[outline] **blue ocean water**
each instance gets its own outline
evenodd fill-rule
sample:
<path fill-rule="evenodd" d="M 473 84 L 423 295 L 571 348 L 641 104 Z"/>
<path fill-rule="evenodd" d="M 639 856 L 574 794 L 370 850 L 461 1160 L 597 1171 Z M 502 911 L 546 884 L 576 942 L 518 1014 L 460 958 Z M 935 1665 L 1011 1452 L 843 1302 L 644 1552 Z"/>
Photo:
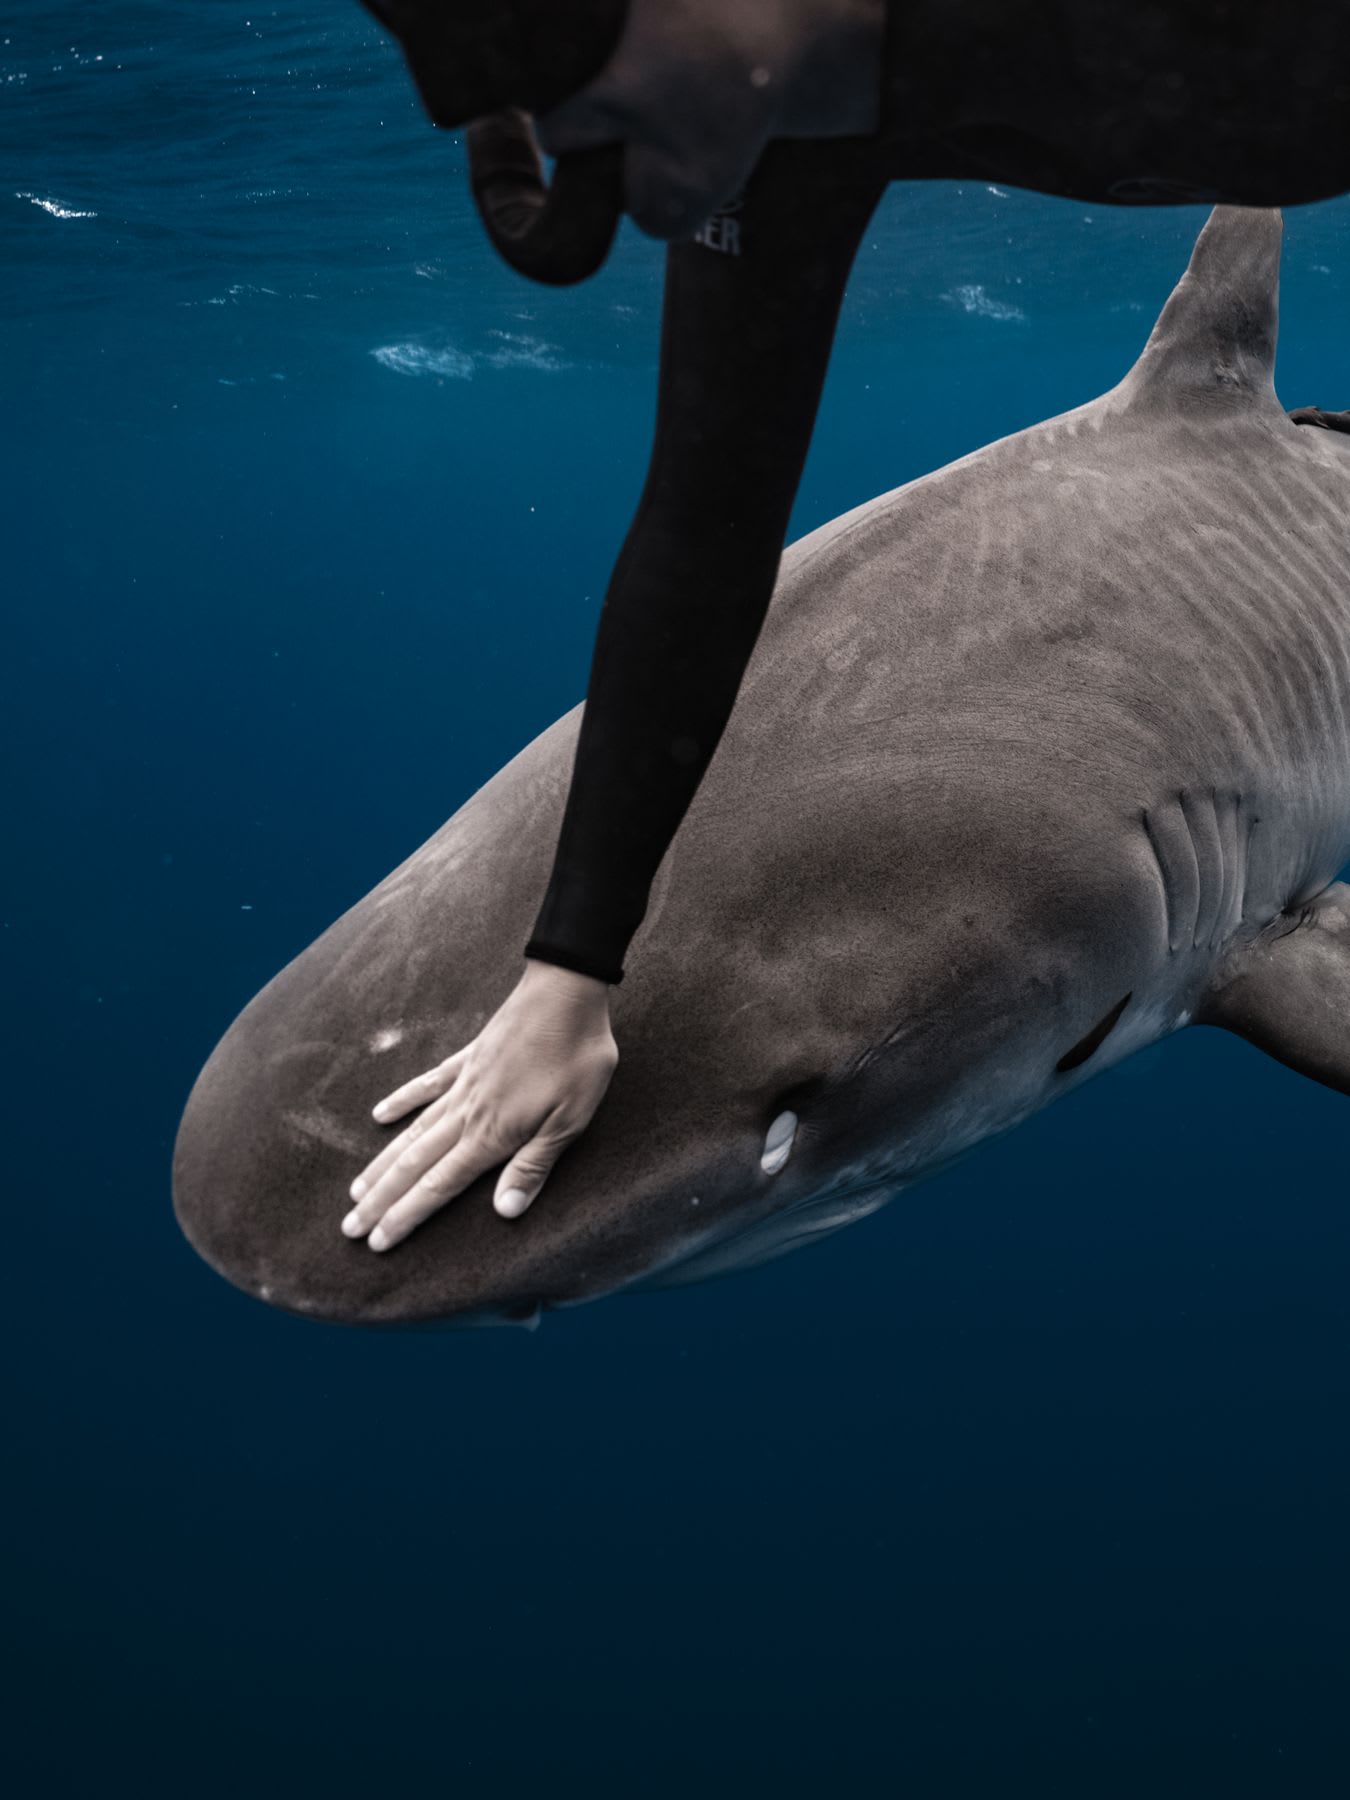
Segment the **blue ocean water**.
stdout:
<path fill-rule="evenodd" d="M 169 1156 L 181 1103 L 214 1041 L 253 992 L 582 692 L 600 596 L 641 480 L 652 410 L 662 251 L 629 229 L 601 277 L 568 294 L 530 288 L 494 261 L 468 210 L 461 142 L 426 125 L 396 54 L 354 4 L 29 0 L 0 30 L 5 566 L 11 599 L 6 718 L 15 755 L 5 915 L 16 1180 L 10 1192 L 9 1691 L 18 1794 L 84 1796 L 123 1783 L 142 1796 L 439 1794 L 1072 1796 L 1333 1795 L 1348 1779 L 1350 1259 L 1345 1102 L 1215 1032 L 1191 1032 L 1139 1057 L 851 1232 L 746 1276 L 549 1316 L 540 1332 L 366 1336 L 275 1315 L 219 1282 L 180 1239 L 170 1211 Z M 859 261 L 794 531 L 1108 387 L 1127 368 L 1189 252 L 1201 210 L 1110 211 L 972 185 L 894 188 Z M 1288 215 L 1279 386 L 1286 404 L 1350 405 L 1350 201 Z"/>

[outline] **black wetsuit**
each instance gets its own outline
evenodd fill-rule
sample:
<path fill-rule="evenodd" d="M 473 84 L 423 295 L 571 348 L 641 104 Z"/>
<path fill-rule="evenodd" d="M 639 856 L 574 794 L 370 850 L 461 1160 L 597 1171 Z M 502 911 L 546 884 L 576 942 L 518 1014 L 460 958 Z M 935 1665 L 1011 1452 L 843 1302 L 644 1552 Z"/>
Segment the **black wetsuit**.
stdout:
<path fill-rule="evenodd" d="M 1212 200 L 1284 205 L 1350 189 L 1350 4 L 1272 6 L 1252 0 L 1194 0 L 1146 6 L 1123 0 L 904 0 L 888 35 L 886 130 L 875 139 L 774 143 L 762 158 L 739 205 L 668 251 L 656 431 L 648 479 L 603 604 L 572 780 L 550 881 L 525 954 L 617 983 L 655 875 L 721 736 L 773 591 L 787 524 L 812 431 L 844 288 L 863 231 L 889 180 L 910 177 L 979 177 L 1107 204 Z"/>
<path fill-rule="evenodd" d="M 572 779 L 553 870 L 526 954 L 617 983 L 629 941 L 641 921 L 653 878 L 719 741 L 770 600 L 798 481 L 807 454 L 845 284 L 862 232 L 887 183 L 855 145 L 775 144 L 763 157 L 738 208 L 713 217 L 699 238 L 668 250 L 655 442 L 646 484 L 610 583 L 600 620 Z"/>

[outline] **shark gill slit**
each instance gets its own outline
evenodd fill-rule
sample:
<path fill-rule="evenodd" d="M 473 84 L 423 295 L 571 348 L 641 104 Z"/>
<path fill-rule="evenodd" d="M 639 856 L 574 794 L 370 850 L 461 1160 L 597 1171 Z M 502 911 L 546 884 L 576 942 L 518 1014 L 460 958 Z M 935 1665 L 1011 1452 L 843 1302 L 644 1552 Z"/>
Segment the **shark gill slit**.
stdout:
<path fill-rule="evenodd" d="M 1172 953 L 1191 943 L 1200 907 L 1200 873 L 1195 843 L 1189 828 L 1179 794 L 1156 807 L 1143 809 L 1142 822 L 1162 880 L 1167 919 L 1168 945 Z"/>
<path fill-rule="evenodd" d="M 1250 873 L 1251 839 L 1256 820 L 1249 810 L 1244 807 L 1244 795 L 1238 791 L 1233 798 L 1233 820 L 1235 871 L 1233 888 L 1221 938 L 1225 942 L 1237 932 L 1246 917 Z"/>
<path fill-rule="evenodd" d="M 1206 947 L 1213 939 L 1219 924 L 1224 882 L 1223 846 L 1215 789 L 1198 792 L 1183 789 L 1180 803 L 1195 851 L 1199 880 L 1199 902 L 1192 938 L 1192 948 Z"/>
<path fill-rule="evenodd" d="M 1251 835 L 1258 821 L 1245 807 L 1242 793 L 1217 789 L 1184 789 L 1158 806 L 1142 809 L 1141 822 L 1162 878 L 1170 951 L 1218 947 L 1237 930 L 1246 914 Z"/>

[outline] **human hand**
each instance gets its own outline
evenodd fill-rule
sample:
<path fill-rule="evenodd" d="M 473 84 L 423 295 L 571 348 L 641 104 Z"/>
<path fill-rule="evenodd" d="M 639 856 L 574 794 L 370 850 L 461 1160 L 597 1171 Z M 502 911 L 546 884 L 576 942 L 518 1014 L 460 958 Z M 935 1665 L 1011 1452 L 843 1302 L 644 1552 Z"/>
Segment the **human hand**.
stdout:
<path fill-rule="evenodd" d="M 529 958 L 524 973 L 509 997 L 470 1043 L 431 1070 L 401 1086 L 373 1108 L 376 1119 L 393 1123 L 419 1106 L 425 1109 L 367 1167 L 349 1189 L 355 1205 L 342 1221 L 342 1231 L 379 1251 L 391 1248 L 487 1170 L 505 1162 L 492 1202 L 500 1217 L 519 1218 L 537 1196 L 563 1149 L 586 1127 L 604 1096 L 619 1058 L 610 1026 L 607 985 L 601 980 Z"/>
<path fill-rule="evenodd" d="M 619 47 L 598 78 L 535 121 L 539 142 L 550 156 L 624 142 L 625 208 L 644 231 L 663 239 L 686 237 L 740 192 L 770 138 L 866 135 L 879 128 L 885 0 L 661 0 L 631 0 Z"/>

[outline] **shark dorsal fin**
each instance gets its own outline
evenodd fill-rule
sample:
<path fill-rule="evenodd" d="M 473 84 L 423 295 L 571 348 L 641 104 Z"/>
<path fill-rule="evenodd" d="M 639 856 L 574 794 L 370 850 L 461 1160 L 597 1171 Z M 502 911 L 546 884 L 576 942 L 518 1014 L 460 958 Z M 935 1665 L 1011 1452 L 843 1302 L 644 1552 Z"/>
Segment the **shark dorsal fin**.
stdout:
<path fill-rule="evenodd" d="M 1167 302 L 1142 353 L 1122 385 L 1121 397 L 1130 409 L 1277 408 L 1273 377 L 1278 325 L 1278 291 L 1282 220 L 1279 211 L 1222 205 L 1213 210 L 1198 239 L 1186 271 Z"/>

